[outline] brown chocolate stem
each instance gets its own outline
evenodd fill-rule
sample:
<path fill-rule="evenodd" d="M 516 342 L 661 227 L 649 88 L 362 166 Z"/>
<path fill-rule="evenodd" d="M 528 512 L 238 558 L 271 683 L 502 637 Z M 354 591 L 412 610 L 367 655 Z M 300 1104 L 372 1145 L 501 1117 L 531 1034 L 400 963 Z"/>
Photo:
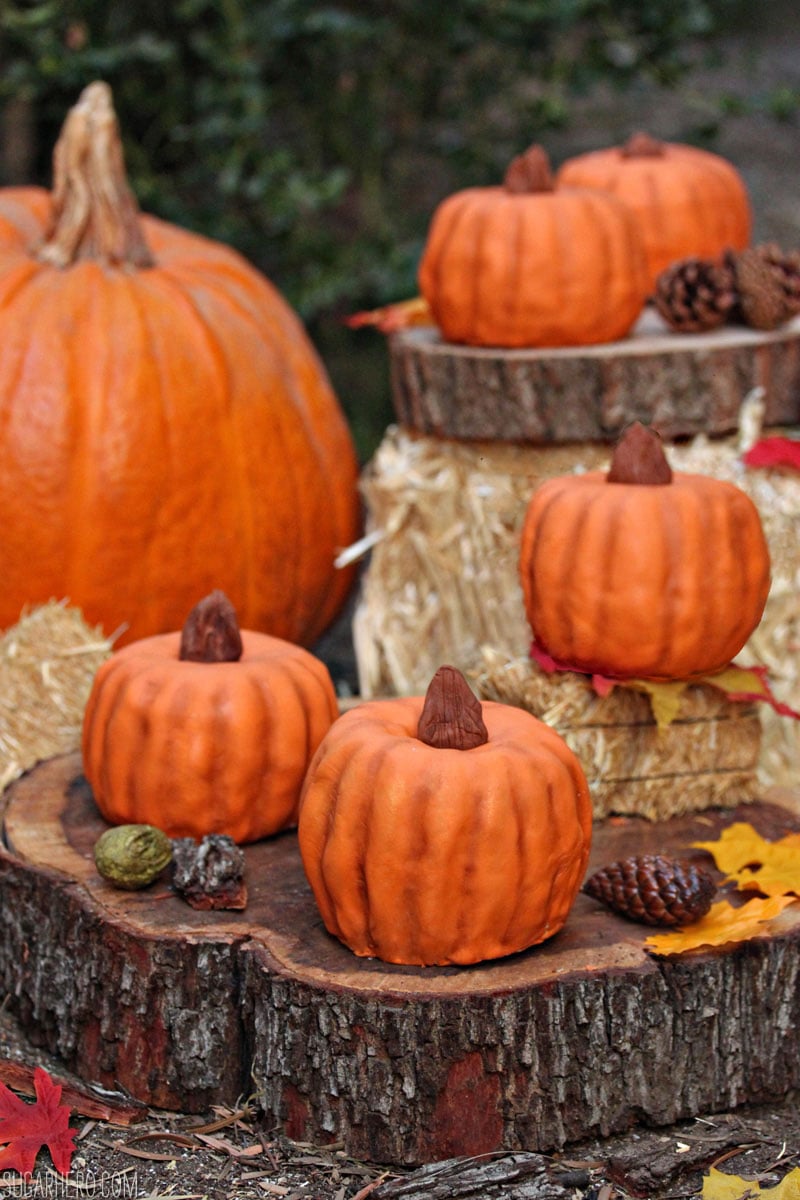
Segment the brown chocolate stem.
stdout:
<path fill-rule="evenodd" d="M 466 750 L 487 743 L 489 739 L 488 731 L 483 720 L 481 703 L 473 693 L 463 675 L 457 668 L 444 665 L 437 670 L 428 687 L 418 725 L 417 736 L 420 740 L 433 747 Z"/>
<path fill-rule="evenodd" d="M 228 662 L 237 661 L 242 657 L 243 646 L 235 609 L 225 594 L 219 590 L 215 590 L 204 598 L 191 610 L 182 630 L 179 652 L 180 660 L 207 663 Z"/>
<path fill-rule="evenodd" d="M 154 260 L 143 234 L 138 206 L 127 182 L 121 138 L 110 89 L 103 81 L 88 84 L 67 116 L 53 154 L 52 224 L 46 238 L 36 251 L 37 258 L 61 269 L 83 258 L 109 265 L 139 269 L 153 266 Z"/>
<path fill-rule="evenodd" d="M 672 481 L 672 471 L 664 452 L 661 439 L 656 431 L 638 422 L 634 422 L 621 437 L 614 451 L 606 482 L 613 483 L 639 484 L 656 486 L 668 484 Z"/>
<path fill-rule="evenodd" d="M 503 183 L 505 190 L 514 194 L 549 192 L 554 190 L 554 182 L 548 157 L 544 149 L 539 144 L 534 144 L 526 151 L 513 159 L 506 170 Z"/>
<path fill-rule="evenodd" d="M 638 131 L 633 134 L 621 148 L 621 153 L 624 158 L 661 157 L 665 152 L 665 147 L 663 142 L 642 131 Z"/>

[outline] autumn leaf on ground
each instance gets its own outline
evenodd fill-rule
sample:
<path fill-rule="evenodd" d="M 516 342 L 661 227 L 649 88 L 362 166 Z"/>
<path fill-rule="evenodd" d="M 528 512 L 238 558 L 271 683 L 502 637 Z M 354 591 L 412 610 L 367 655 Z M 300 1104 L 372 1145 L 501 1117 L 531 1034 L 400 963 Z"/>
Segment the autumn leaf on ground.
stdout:
<path fill-rule="evenodd" d="M 0 1151 L 0 1170 L 14 1170 L 25 1176 L 31 1175 L 39 1151 L 44 1145 L 48 1146 L 55 1169 L 64 1176 L 69 1173 L 74 1146 L 75 1131 L 69 1128 L 70 1109 L 60 1104 L 62 1087 L 53 1083 L 48 1073 L 40 1067 L 34 1073 L 36 1101 L 28 1104 L 4 1085 L 0 1083 L 0 1144 L 6 1143 Z"/>
<path fill-rule="evenodd" d="M 777 1186 L 762 1190 L 758 1183 L 727 1174 L 712 1168 L 703 1179 L 702 1200 L 744 1200 L 744 1197 L 762 1200 L 800 1200 L 800 1168 L 796 1168 L 789 1172 Z"/>
<path fill-rule="evenodd" d="M 713 857 L 718 868 L 726 873 L 728 881 L 734 881 L 740 890 L 756 890 L 767 896 L 778 896 L 790 893 L 800 896 L 800 834 L 792 834 L 773 842 L 764 839 L 748 822 L 737 822 L 723 830 L 718 841 L 692 843 L 695 847 L 708 851 Z"/>
<path fill-rule="evenodd" d="M 724 900 L 714 904 L 703 918 L 681 930 L 653 936 L 646 939 L 644 945 L 651 953 L 661 956 L 670 956 L 701 947 L 721 945 L 731 942 L 745 941 L 765 934 L 764 924 L 780 914 L 784 908 L 795 902 L 794 896 L 775 896 L 768 899 L 755 898 L 738 907 L 734 907 Z"/>

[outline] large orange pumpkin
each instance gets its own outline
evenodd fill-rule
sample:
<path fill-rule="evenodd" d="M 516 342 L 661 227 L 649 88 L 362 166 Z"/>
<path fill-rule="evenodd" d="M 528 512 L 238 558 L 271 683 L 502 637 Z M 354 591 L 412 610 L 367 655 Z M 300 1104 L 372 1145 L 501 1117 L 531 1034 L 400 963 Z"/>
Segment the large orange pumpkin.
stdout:
<path fill-rule="evenodd" d="M 732 483 L 701 475 L 671 472 L 657 434 L 636 423 L 620 440 L 608 473 L 597 471 L 551 478 L 535 490 L 524 518 L 519 563 L 526 611 L 537 644 L 556 659 L 578 670 L 623 678 L 684 679 L 712 673 L 725 667 L 740 651 L 761 618 L 770 585 L 770 558 L 758 511 L 747 495 Z"/>
<path fill-rule="evenodd" d="M 126 639 L 177 628 L 196 597 L 219 585 L 232 597 L 244 625 L 310 644 L 337 612 L 351 583 L 351 573 L 334 569 L 334 556 L 358 534 L 357 463 L 348 429 L 323 368 L 299 321 L 269 282 L 231 249 L 139 213 L 125 181 L 121 146 L 107 85 L 93 83 L 69 115 L 54 155 L 54 194 L 32 188 L 0 190 L 0 540 L 0 627 L 16 622 L 24 605 L 66 596 L 109 633 L 124 624 Z"/>
<path fill-rule="evenodd" d="M 633 215 L 615 198 L 595 190 L 554 187 L 545 153 L 536 145 L 511 163 L 502 186 L 463 189 L 443 201 L 434 213 L 419 269 L 420 289 L 444 338 L 451 342 L 508 347 L 551 347 L 608 342 L 626 335 L 641 311 L 647 290 L 643 250 Z"/>
<path fill-rule="evenodd" d="M 600 188 L 618 197 L 634 211 L 643 239 L 651 288 L 661 271 L 675 261 L 688 257 L 714 257 L 726 249 L 742 249 L 751 241 L 752 215 L 745 183 L 735 167 L 719 155 L 681 143 L 663 142 L 641 133 L 633 135 L 624 146 L 599 149 L 567 160 L 556 175 L 560 186 Z"/>
<path fill-rule="evenodd" d="M 518 952 L 553 935 L 563 926 L 583 878 L 591 837 L 591 806 L 587 782 L 576 757 L 556 732 L 520 708 L 492 702 L 479 703 L 455 668 L 443 667 L 434 677 L 427 696 L 367 702 L 345 713 L 333 724 L 312 761 L 302 792 L 298 834 L 304 867 L 327 929 L 360 956 L 376 956 L 388 962 L 424 965 L 474 962 Z"/>
<path fill-rule="evenodd" d="M 219 832 L 243 843 L 266 837 L 295 823 L 301 787 L 310 759 L 338 712 L 333 686 L 325 665 L 303 648 L 261 633 L 240 629 L 228 598 L 215 591 L 193 608 L 182 631 L 153 636 L 131 643 L 112 655 L 98 670 L 85 711 L 82 742 L 83 768 L 101 814 L 112 824 L 152 824 L 172 837 L 196 837 Z"/>

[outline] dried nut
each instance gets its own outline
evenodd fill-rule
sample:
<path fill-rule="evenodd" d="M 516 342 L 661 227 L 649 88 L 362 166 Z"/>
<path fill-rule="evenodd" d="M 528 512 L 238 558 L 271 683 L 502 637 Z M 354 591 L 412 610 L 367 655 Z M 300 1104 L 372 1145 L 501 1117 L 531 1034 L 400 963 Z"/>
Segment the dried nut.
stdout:
<path fill-rule="evenodd" d="M 100 875 L 116 887 L 128 890 L 139 890 L 151 884 L 172 860 L 172 843 L 168 836 L 156 827 L 145 824 L 126 824 L 111 828 L 101 835 L 94 847 L 94 856 L 97 869 Z"/>

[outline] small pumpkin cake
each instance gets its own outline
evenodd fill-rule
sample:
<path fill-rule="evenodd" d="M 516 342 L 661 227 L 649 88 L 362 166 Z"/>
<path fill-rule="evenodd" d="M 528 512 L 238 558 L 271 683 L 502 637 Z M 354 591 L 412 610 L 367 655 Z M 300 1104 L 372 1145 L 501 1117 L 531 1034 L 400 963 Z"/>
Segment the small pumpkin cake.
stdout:
<path fill-rule="evenodd" d="M 388 962 L 421 965 L 467 964 L 511 954 L 548 939 L 563 926 L 582 881 L 591 839 L 591 805 L 587 783 L 577 758 L 557 733 L 527 712 L 509 705 L 478 701 L 459 671 L 447 665 L 436 672 L 425 696 L 369 701 L 345 713 L 333 724 L 313 759 L 303 788 L 298 829 L 301 857 L 326 928 L 359 956 L 375 956 Z"/>
<path fill-rule="evenodd" d="M 752 227 L 752 213 L 746 186 L 737 169 L 722 156 L 685 144 L 661 141 L 643 133 L 636 133 L 621 147 L 604 148 L 570 158 L 562 164 L 556 175 L 559 186 L 598 188 L 621 199 L 634 213 L 642 235 L 651 287 L 661 271 L 677 260 L 692 256 L 712 258 L 728 249 L 740 250 L 749 244 Z"/>
<path fill-rule="evenodd" d="M 222 592 L 213 592 L 192 610 L 182 631 L 134 641 L 113 654 L 98 670 L 84 715 L 82 742 L 84 771 L 102 815 L 112 824 L 152 824 L 174 838 L 226 834 L 239 843 L 261 839 L 295 824 L 301 785 L 310 759 L 339 711 L 333 685 L 325 665 L 303 648 L 269 635 L 239 629 L 234 609 Z"/>
<path fill-rule="evenodd" d="M 770 557 L 758 510 L 748 496 L 732 483 L 703 475 L 672 472 L 657 433 L 635 422 L 617 444 L 608 473 L 596 471 L 550 478 L 535 490 L 524 517 L 519 562 L 526 614 L 537 643 L 551 656 L 579 671 L 621 678 L 691 679 L 723 669 L 740 651 L 761 619 L 770 586 Z"/>
<path fill-rule="evenodd" d="M 611 342 L 627 334 L 641 311 L 649 288 L 643 250 L 636 219 L 618 199 L 598 190 L 555 186 L 546 153 L 535 145 L 511 162 L 502 186 L 468 188 L 445 199 L 434 212 L 419 270 L 419 285 L 443 337 L 451 342 L 502 347 L 555 347 Z"/>

